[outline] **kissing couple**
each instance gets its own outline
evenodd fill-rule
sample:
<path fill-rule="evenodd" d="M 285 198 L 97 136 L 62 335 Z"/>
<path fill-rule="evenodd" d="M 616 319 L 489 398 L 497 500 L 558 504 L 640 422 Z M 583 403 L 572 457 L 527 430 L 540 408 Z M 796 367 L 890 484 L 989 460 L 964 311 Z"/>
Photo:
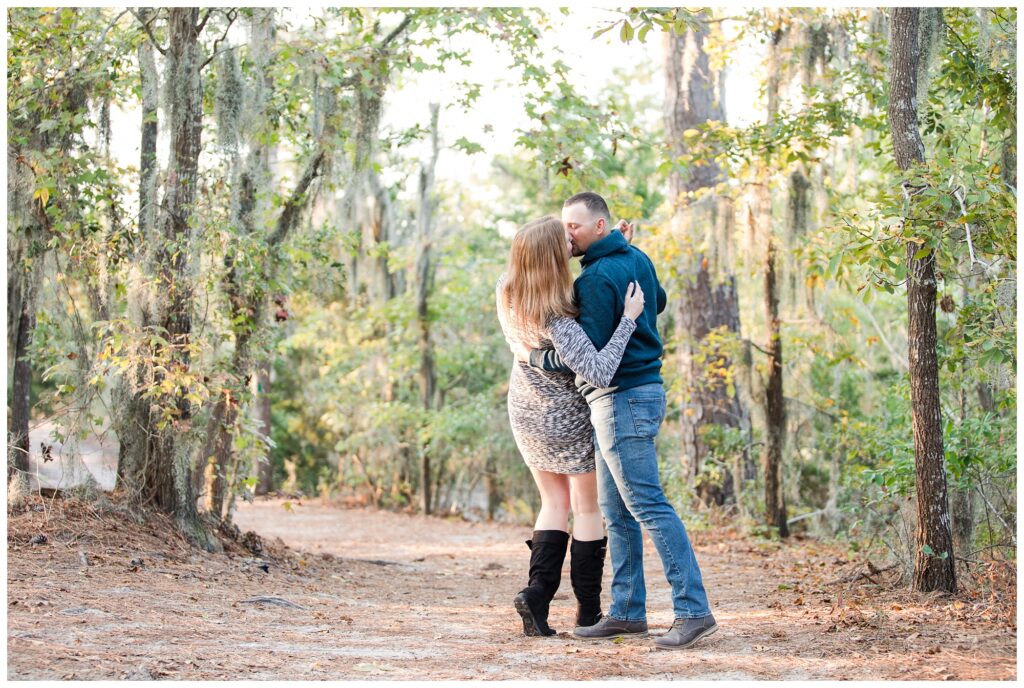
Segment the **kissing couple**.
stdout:
<path fill-rule="evenodd" d="M 508 391 L 508 413 L 515 442 L 538 487 L 542 503 L 530 541 L 529 583 L 513 600 L 527 636 L 555 636 L 547 621 L 550 603 L 558 588 L 567 547 L 570 555 L 570 580 L 578 604 L 574 637 L 589 640 L 648 635 L 641 526 L 651 536 L 671 588 L 675 621 L 667 632 L 653 639 L 656 649 L 686 649 L 717 630 L 694 552 L 682 521 L 666 498 L 659 478 L 655 441 L 667 407 L 660 369 L 663 347 L 657 329 L 657 314 L 664 310 L 667 298 L 650 258 L 631 244 L 633 226 L 623 221 L 614 229 L 605 199 L 593 192 L 581 192 L 565 201 L 560 219 L 550 215 L 525 224 L 514 234 L 507 268 L 496 287 L 497 312 L 503 332 L 515 356 Z M 601 612 L 601 590 L 606 548 L 610 552 L 612 575 L 609 615 Z M 574 282 L 569 265 L 571 256 L 581 258 L 582 272 Z M 571 546 L 568 520 L 570 509 L 574 517 Z"/>

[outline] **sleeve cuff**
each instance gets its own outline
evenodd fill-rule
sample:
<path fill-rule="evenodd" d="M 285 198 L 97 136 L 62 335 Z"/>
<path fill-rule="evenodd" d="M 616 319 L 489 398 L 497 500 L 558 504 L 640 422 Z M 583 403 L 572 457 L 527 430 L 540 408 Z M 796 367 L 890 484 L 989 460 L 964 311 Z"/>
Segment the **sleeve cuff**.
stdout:
<path fill-rule="evenodd" d="M 544 350 L 536 349 L 531 349 L 529 356 L 529 362 L 532 367 L 542 368 L 544 363 Z"/>

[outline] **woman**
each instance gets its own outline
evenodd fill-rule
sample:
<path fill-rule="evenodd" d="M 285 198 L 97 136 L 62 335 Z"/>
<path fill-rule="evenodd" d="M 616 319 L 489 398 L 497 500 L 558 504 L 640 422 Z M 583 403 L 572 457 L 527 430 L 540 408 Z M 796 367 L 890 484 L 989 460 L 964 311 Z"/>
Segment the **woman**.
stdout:
<path fill-rule="evenodd" d="M 559 585 L 569 536 L 568 519 L 570 508 L 573 514 L 573 538 L 570 550 L 571 583 L 578 602 L 576 625 L 591 626 L 601 618 L 600 596 L 606 541 L 597 495 L 593 435 L 588 406 L 570 374 L 549 372 L 518 361 L 513 364 L 508 393 L 508 411 L 514 438 L 541 494 L 541 507 L 529 547 L 531 551 L 528 586 L 513 599 L 527 636 L 555 635 L 547 623 L 549 605 Z M 522 226 L 513 238 L 507 271 L 497 284 L 497 311 L 504 335 L 511 345 L 521 344 L 530 348 L 554 348 L 567 366 L 594 386 L 607 387 L 620 362 L 626 343 L 636 327 L 635 319 L 643 310 L 643 292 L 635 282 L 627 290 L 623 317 L 607 345 L 599 353 L 575 319 L 572 276 L 569 266 L 571 244 L 560 219 L 549 215 Z"/>

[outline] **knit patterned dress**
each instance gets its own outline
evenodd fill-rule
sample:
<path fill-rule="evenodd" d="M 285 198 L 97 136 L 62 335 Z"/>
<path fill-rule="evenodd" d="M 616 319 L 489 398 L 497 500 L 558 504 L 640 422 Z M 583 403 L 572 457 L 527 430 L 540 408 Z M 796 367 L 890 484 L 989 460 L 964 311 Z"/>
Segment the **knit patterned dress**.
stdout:
<path fill-rule="evenodd" d="M 578 474 L 595 470 L 593 435 L 588 404 L 576 387 L 573 374 L 546 371 L 515 359 L 511 372 L 508 395 L 508 412 L 514 439 L 527 465 L 534 469 L 561 474 Z M 548 323 L 547 337 L 541 340 L 541 348 L 554 348 L 567 366 L 592 385 L 607 388 L 617 369 L 627 342 L 636 327 L 635 321 L 624 316 L 607 344 L 599 353 L 577 322 L 571 318 L 559 317 Z M 497 285 L 496 292 L 498 316 L 506 341 L 531 345 L 530 337 L 516 327 L 510 314 L 502 306 L 500 294 L 505 280 L 503 275 Z"/>

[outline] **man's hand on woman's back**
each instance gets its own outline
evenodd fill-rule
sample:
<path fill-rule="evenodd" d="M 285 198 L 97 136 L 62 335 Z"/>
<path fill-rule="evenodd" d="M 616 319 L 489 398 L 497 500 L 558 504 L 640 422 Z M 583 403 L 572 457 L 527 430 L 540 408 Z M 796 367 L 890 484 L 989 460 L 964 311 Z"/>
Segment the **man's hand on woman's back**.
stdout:
<path fill-rule="evenodd" d="M 627 243 L 631 244 L 635 231 L 635 223 L 629 223 L 625 220 L 620 220 L 616 227 L 621 232 Z"/>
<path fill-rule="evenodd" d="M 528 348 L 520 342 L 516 341 L 516 342 L 511 343 L 510 347 L 517 361 L 528 363 L 530 362 L 530 349 Z"/>

